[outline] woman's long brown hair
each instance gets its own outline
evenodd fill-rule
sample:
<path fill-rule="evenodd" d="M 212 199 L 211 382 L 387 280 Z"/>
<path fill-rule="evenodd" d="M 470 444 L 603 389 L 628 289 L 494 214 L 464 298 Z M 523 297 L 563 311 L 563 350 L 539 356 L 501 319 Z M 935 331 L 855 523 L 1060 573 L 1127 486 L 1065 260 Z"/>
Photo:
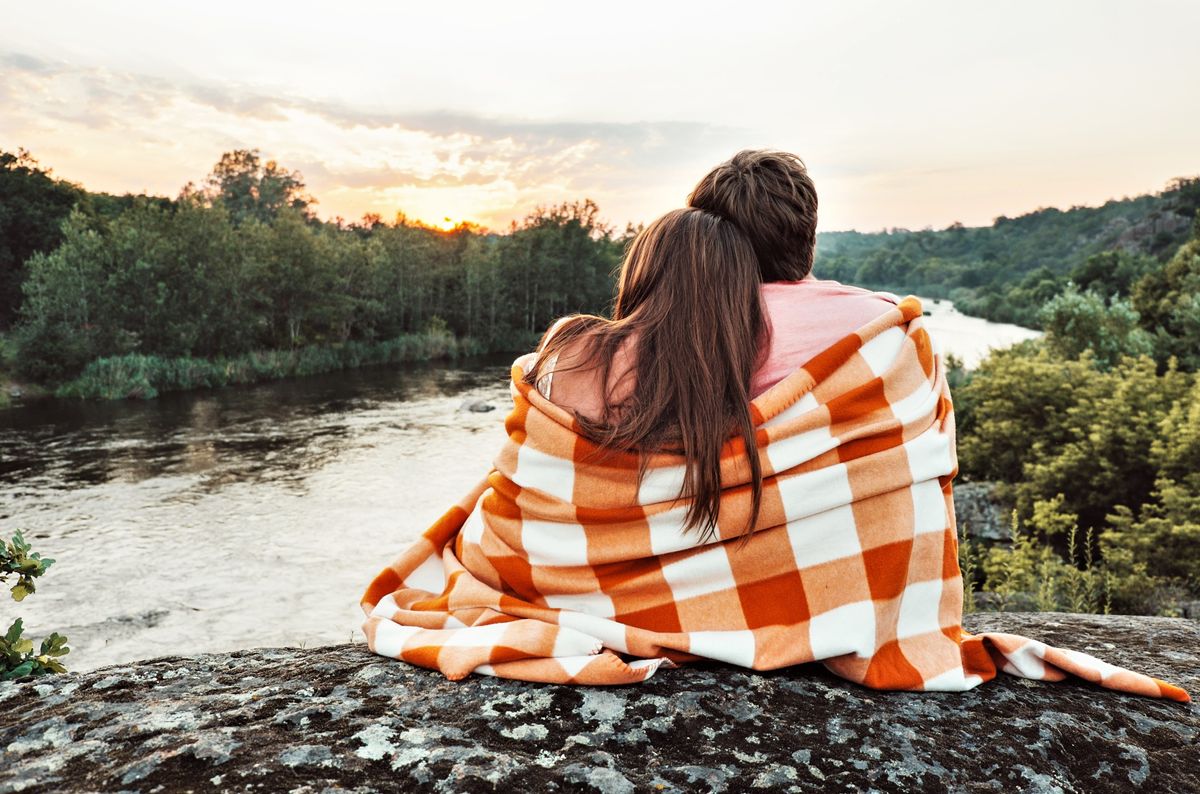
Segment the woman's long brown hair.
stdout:
<path fill-rule="evenodd" d="M 557 370 L 599 368 L 599 382 L 605 385 L 604 414 L 598 418 L 576 415 L 584 434 L 603 447 L 642 454 L 639 477 L 644 476 L 650 452 L 682 453 L 686 467 L 682 497 L 691 500 L 685 519 L 685 530 L 698 529 L 706 538 L 717 532 L 721 501 L 720 453 L 732 436 L 742 438 L 752 474 L 752 507 L 746 533 L 752 531 L 761 506 L 762 478 L 749 406 L 751 377 L 765 349 L 770 330 L 761 302 L 759 269 L 753 246 L 732 222 L 699 208 L 673 210 L 651 224 L 634 239 L 621 267 L 612 319 L 588 315 L 572 316 L 542 338 L 541 355 L 524 380 L 534 385 L 545 362 L 571 345 L 574 365 Z M 630 339 L 634 382 L 630 396 L 614 403 L 611 377 L 614 357 L 625 339 Z"/>

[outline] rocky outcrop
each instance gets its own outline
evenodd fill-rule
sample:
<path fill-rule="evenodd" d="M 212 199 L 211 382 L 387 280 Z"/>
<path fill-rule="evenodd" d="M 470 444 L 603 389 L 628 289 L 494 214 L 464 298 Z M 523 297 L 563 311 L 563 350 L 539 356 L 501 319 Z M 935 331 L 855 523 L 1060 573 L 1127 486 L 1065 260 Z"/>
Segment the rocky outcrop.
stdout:
<path fill-rule="evenodd" d="M 426 791 L 939 791 L 1200 791 L 1200 708 L 1105 691 L 1083 683 L 1040 683 L 1004 676 L 967 693 L 920 694 L 871 691 L 833 677 L 814 665 L 761 674 L 715 665 L 663 671 L 644 684 L 621 688 L 569 688 L 474 677 L 455 684 L 432 672 L 374 656 L 362 645 L 306 649 L 254 649 L 230 654 L 163 658 L 73 675 L 0 685 L 0 791 L 128 790 Z M 971 615 L 967 628 L 1015 631 L 1125 664 L 1200 692 L 1200 623 L 1179 619 L 1048 614 Z"/>
<path fill-rule="evenodd" d="M 990 542 L 1010 542 L 1010 517 L 995 492 L 997 484 L 993 482 L 956 482 L 953 492 L 957 525 L 971 537 Z"/>

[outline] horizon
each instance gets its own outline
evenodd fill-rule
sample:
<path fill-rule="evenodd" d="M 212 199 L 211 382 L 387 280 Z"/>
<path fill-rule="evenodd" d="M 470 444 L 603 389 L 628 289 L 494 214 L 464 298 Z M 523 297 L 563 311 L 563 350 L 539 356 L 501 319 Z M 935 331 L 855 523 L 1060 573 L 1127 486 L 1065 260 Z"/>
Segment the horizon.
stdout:
<path fill-rule="evenodd" d="M 1200 174 L 1200 154 L 1189 133 L 1200 125 L 1200 107 L 1186 101 L 1200 56 L 1187 38 L 1200 22 L 1200 7 L 1175 0 L 1138 4 L 1068 2 L 1047 8 L 1024 0 L 998 10 L 931 0 L 914 11 L 874 1 L 827 7 L 750 3 L 731 17 L 717 4 L 641 7 L 619 5 L 605 18 L 539 1 L 503 9 L 479 8 L 452 20 L 438 9 L 359 3 L 354 14 L 331 15 L 317 5 L 226 5 L 235 15 L 162 7 L 140 0 L 103 10 L 78 1 L 25 10 L 0 32 L 0 149 L 26 148 L 46 168 L 95 192 L 171 195 L 207 174 L 224 150 L 253 149 L 304 175 L 318 218 L 356 221 L 369 212 L 391 220 L 398 212 L 436 228 L 462 220 L 500 231 L 538 206 L 591 197 L 616 227 L 650 220 L 679 205 L 704 172 L 744 147 L 794 151 L 807 163 L 821 195 L 820 232 L 982 226 L 1049 207 L 1100 206 L 1104 201 L 1161 192 L 1173 178 Z"/>
<path fill-rule="evenodd" d="M 1147 196 L 1157 195 L 1167 190 L 1169 183 L 1158 190 L 1149 190 L 1139 193 L 1113 196 L 1088 204 L 1077 204 L 1066 207 L 1042 205 L 1012 214 L 997 214 L 988 222 L 976 225 L 962 224 L 967 228 L 990 228 L 1001 216 L 1012 220 L 1047 210 L 1067 212 L 1077 209 L 1097 209 L 1113 201 L 1125 201 Z M 403 222 L 441 232 L 453 231 L 465 223 L 486 234 L 506 234 L 509 228 L 499 229 L 468 221 L 460 221 L 453 225 L 444 225 L 435 220 L 430 221 L 405 215 L 401 209 L 390 218 L 382 216 L 380 221 L 391 226 Z M 817 234 L 882 234 L 898 232 L 945 231 L 954 223 L 940 227 L 927 225 L 919 228 L 888 225 L 875 229 L 819 229 Z M 44 162 L 29 147 L 20 147 L 37 162 L 38 167 L 55 179 L 68 182 L 90 193 L 105 192 L 94 190 L 87 185 L 59 174 L 52 165 Z M 179 195 L 178 190 L 174 195 L 138 193 L 108 194 L 117 196 L 128 195 L 176 200 Z M 346 224 L 358 223 L 364 218 L 322 217 L 316 212 L 317 217 L 323 222 L 332 223 L 339 219 Z M 598 205 L 600 220 L 616 228 L 620 226 L 607 218 L 604 207 Z M 313 195 L 314 202 L 310 205 L 309 210 L 320 210 L 320 196 Z M 586 195 L 573 198 L 564 198 L 565 202 L 590 200 Z M 539 203 L 529 207 L 529 212 L 541 207 L 554 206 L 549 203 Z M 262 151 L 262 160 L 264 164 L 272 158 Z M 650 219 L 629 222 L 635 226 L 639 223 L 648 223 Z M 190 180 L 200 186 L 203 176 Z M 278 163 L 283 167 L 287 168 L 287 163 Z M 14 148 L 11 153 L 16 154 L 18 150 Z M 7 151 L 4 147 L 0 145 L 0 150 Z"/>

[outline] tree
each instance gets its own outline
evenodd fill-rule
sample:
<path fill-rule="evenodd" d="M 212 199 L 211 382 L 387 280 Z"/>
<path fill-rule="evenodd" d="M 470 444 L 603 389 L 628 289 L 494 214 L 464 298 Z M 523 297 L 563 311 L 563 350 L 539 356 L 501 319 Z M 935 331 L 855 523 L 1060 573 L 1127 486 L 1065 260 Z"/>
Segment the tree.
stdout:
<path fill-rule="evenodd" d="M 1092 290 L 1101 295 L 1117 295 L 1128 298 L 1135 283 L 1146 274 L 1161 267 L 1161 263 L 1153 257 L 1118 249 L 1092 255 L 1070 272 L 1070 279 L 1083 291 Z"/>
<path fill-rule="evenodd" d="M 306 218 L 311 217 L 309 207 L 317 201 L 304 193 L 305 184 L 299 171 L 287 171 L 274 160 L 263 162 L 259 151 L 242 149 L 224 153 L 207 178 L 202 194 L 211 201 L 221 201 L 227 208 L 236 224 L 251 218 L 264 222 L 272 221 L 285 207 L 297 210 Z M 195 191 L 190 184 L 184 190 L 185 197 Z"/>
<path fill-rule="evenodd" d="M 323 317 L 322 312 L 336 296 L 333 292 L 333 274 L 329 266 L 325 242 L 318 230 L 310 227 L 301 211 L 293 208 L 285 208 L 269 225 L 253 219 L 242 227 L 242 241 L 248 256 L 254 260 L 248 264 L 260 315 L 266 318 L 271 334 L 269 347 L 284 348 L 314 342 Z"/>
<path fill-rule="evenodd" d="M 1154 335 L 1156 358 L 1163 364 L 1174 356 L 1182 367 L 1190 371 L 1200 371 L 1200 237 L 1196 237 L 1181 247 L 1164 268 L 1146 274 L 1133 288 L 1133 304 L 1140 314 L 1142 327 Z"/>
<path fill-rule="evenodd" d="M 56 382 L 76 374 L 89 361 L 118 347 L 109 327 L 101 321 L 110 314 L 112 296 L 106 289 L 109 274 L 112 270 L 112 253 L 103 230 L 95 228 L 83 213 L 77 210 L 71 213 L 63 226 L 64 243 L 51 253 L 35 253 L 27 263 L 28 274 L 22 287 L 24 298 L 21 308 L 21 321 L 16 329 L 19 369 L 30 378 L 40 382 Z"/>
<path fill-rule="evenodd" d="M 954 399 L 959 431 L 958 456 L 963 474 L 970 478 L 1015 483 L 1023 480 L 1026 465 L 1058 449 L 1073 437 L 1072 427 L 1067 421 L 1071 408 L 1095 400 L 1102 390 L 1102 375 L 1088 355 L 1081 360 L 1066 360 L 1050 354 L 1043 345 L 1032 342 L 991 353 L 969 377 L 966 384 L 955 393 Z"/>
<path fill-rule="evenodd" d="M 1128 301 L 1114 296 L 1110 305 L 1106 305 L 1105 299 L 1094 292 L 1080 292 L 1074 284 L 1069 284 L 1065 290 L 1045 303 L 1038 315 L 1046 334 L 1046 345 L 1053 353 L 1068 359 L 1078 358 L 1086 350 L 1093 351 L 1095 362 L 1102 368 L 1108 369 L 1123 356 L 1151 355 L 1153 348 L 1152 337 L 1138 325 L 1138 315 Z"/>
<path fill-rule="evenodd" d="M 1121 504 L 1135 510 L 1150 499 L 1160 469 L 1151 451 L 1173 406 L 1185 398 L 1191 385 L 1191 376 L 1172 368 L 1158 375 L 1154 361 L 1148 357 L 1126 358 L 1096 380 L 1088 397 L 1068 407 L 1060 421 L 1067 440 L 1052 447 L 1033 441 L 1034 454 L 1028 458 L 1017 490 L 1019 504 L 1028 510 L 1037 501 L 1064 494 L 1066 510 L 1079 516 L 1082 527 L 1100 527 L 1105 517 Z"/>
<path fill-rule="evenodd" d="M 62 239 L 61 224 L 83 194 L 82 190 L 73 184 L 53 178 L 49 169 L 42 169 L 28 151 L 20 148 L 16 154 L 0 151 L 0 329 L 7 328 L 15 321 L 22 294 L 21 287 L 25 277 L 25 262 L 35 253 L 52 251 Z"/>

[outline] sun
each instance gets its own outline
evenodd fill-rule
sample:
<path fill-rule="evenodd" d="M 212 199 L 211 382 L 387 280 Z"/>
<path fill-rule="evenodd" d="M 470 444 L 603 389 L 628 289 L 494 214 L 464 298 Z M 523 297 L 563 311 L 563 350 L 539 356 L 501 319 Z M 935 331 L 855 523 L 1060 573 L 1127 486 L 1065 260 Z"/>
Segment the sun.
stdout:
<path fill-rule="evenodd" d="M 450 231 L 454 229 L 458 226 L 458 222 L 453 220 L 450 216 L 446 216 L 436 224 L 436 227 L 444 231 Z"/>

